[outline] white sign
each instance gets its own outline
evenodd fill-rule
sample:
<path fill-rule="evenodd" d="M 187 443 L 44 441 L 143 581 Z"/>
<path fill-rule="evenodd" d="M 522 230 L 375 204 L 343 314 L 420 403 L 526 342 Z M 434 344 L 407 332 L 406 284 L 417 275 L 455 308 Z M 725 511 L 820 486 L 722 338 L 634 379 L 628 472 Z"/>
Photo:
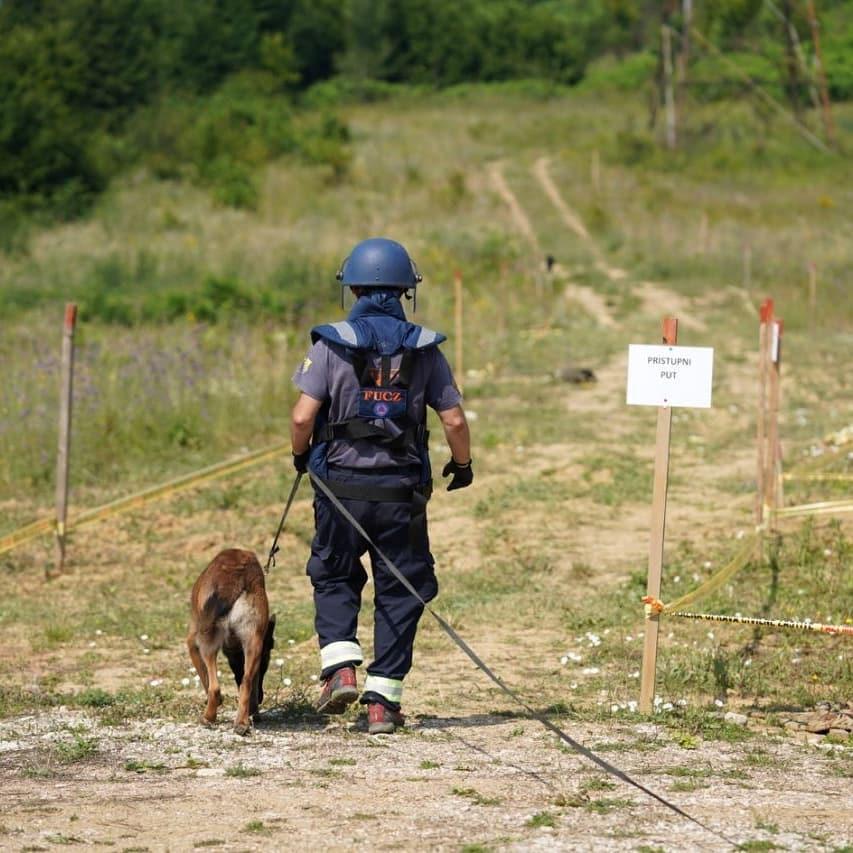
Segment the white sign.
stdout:
<path fill-rule="evenodd" d="M 627 404 L 634 405 L 707 408 L 711 407 L 713 367 L 713 348 L 660 345 L 630 345 L 628 357 Z"/>

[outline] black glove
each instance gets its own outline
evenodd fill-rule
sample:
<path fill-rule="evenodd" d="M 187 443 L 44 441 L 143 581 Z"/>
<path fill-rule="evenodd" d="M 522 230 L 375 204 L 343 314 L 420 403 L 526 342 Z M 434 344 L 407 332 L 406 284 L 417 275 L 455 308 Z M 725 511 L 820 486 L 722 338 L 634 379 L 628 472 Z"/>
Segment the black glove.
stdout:
<path fill-rule="evenodd" d="M 310 454 L 310 447 L 309 449 L 300 454 L 292 453 L 293 463 L 295 469 L 299 474 L 303 474 L 307 473 L 308 467 L 308 462 Z"/>
<path fill-rule="evenodd" d="M 473 480 L 472 459 L 463 464 L 457 463 L 452 457 L 442 470 L 442 476 L 446 477 L 452 474 L 453 478 L 447 487 L 447 491 L 463 488 L 470 486 Z"/>

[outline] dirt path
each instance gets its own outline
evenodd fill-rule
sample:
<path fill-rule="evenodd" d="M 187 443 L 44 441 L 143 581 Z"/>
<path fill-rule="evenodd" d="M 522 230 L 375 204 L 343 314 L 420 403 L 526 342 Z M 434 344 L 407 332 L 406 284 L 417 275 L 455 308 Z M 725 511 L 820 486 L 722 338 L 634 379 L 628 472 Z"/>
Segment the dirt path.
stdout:
<path fill-rule="evenodd" d="M 493 162 L 488 167 L 490 180 L 493 187 L 509 209 L 513 221 L 516 227 L 531 245 L 537 257 L 541 258 L 543 254 L 537 237 L 534 228 L 515 195 L 509 187 L 503 174 L 501 162 Z"/>
<path fill-rule="evenodd" d="M 600 247 L 588 231 L 579 214 L 566 203 L 549 173 L 549 158 L 541 157 L 534 164 L 531 170 L 541 187 L 560 215 L 564 223 L 589 249 L 595 259 L 595 266 L 612 281 L 621 281 L 630 277 L 627 272 L 609 263 Z M 681 295 L 656 283 L 646 281 L 631 286 L 634 293 L 641 298 L 643 313 L 661 316 L 677 316 L 681 324 L 690 330 L 703 331 L 707 328 L 703 321 L 694 316 L 688 299 Z M 603 313 L 597 314 L 603 325 L 613 325 L 605 319 L 610 314 L 606 310 L 606 303 L 589 288 L 580 288 L 576 284 L 566 294 L 582 303 L 591 313 L 595 310 Z"/>
<path fill-rule="evenodd" d="M 704 831 L 624 784 L 613 785 L 602 773 L 561 747 L 533 721 L 483 714 L 423 717 L 398 737 L 366 736 L 355 722 L 295 726 L 270 713 L 248 740 L 227 731 L 153 720 L 114 727 L 97 726 L 83 714 L 59 711 L 0 724 L 0 769 L 4 777 L 3 849 L 45 850 L 57 845 L 142 850 L 397 849 L 460 850 L 471 844 L 498 850 L 638 850 L 727 850 L 723 835 L 736 842 L 763 841 L 791 850 L 828 850 L 848 842 L 853 832 L 853 790 L 836 773 L 840 764 L 830 756 L 816 760 L 812 750 L 789 741 L 771 746 L 768 755 L 786 767 L 785 775 L 754 760 L 742 744 L 703 744 L 687 751 L 655 725 L 573 725 L 575 735 L 707 825 L 712 831 Z M 88 743 L 92 754 L 70 765 L 51 759 L 59 744 Z"/>
<path fill-rule="evenodd" d="M 588 247 L 596 259 L 596 267 L 603 272 L 612 280 L 621 280 L 627 277 L 627 272 L 607 263 L 603 253 L 588 231 L 579 215 L 566 204 L 551 177 L 548 168 L 550 159 L 543 157 L 537 160 L 532 168 L 532 172 L 551 202 L 555 206 L 567 227 L 579 237 Z"/>

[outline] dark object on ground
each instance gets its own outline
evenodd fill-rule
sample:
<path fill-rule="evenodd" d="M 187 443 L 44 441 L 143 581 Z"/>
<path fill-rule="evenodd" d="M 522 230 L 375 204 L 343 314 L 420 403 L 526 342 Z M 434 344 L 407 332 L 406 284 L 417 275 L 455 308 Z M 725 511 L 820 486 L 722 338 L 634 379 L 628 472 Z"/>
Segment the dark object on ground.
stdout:
<path fill-rule="evenodd" d="M 597 379 L 592 369 L 588 368 L 566 366 L 557 371 L 555 378 L 565 382 L 576 384 L 580 384 L 595 383 Z"/>

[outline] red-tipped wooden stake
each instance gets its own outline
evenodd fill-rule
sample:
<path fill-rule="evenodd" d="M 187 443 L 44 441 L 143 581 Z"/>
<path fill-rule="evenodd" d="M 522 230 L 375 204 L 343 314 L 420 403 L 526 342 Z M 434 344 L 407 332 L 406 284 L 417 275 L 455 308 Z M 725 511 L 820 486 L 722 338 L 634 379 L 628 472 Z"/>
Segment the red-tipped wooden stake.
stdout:
<path fill-rule="evenodd" d="M 772 521 L 774 511 L 778 508 L 780 503 L 781 453 L 778 424 L 781 390 L 781 369 L 783 321 L 779 318 L 769 325 L 768 394 L 768 424 L 765 460 L 765 500 Z"/>
<path fill-rule="evenodd" d="M 756 503 L 756 525 L 760 526 L 764 521 L 765 497 L 765 467 L 767 419 L 767 387 L 770 329 L 773 318 L 774 305 L 772 299 L 768 298 L 764 300 L 760 308 L 758 385 L 757 432 L 757 480 Z"/>
<path fill-rule="evenodd" d="M 55 570 L 58 575 L 64 567 L 66 541 L 65 530 L 67 515 L 68 493 L 68 474 L 69 470 L 73 385 L 74 345 L 74 334 L 76 325 L 77 309 L 76 304 L 68 303 L 65 309 L 61 359 L 60 400 L 58 442 L 56 488 L 56 537 Z"/>

